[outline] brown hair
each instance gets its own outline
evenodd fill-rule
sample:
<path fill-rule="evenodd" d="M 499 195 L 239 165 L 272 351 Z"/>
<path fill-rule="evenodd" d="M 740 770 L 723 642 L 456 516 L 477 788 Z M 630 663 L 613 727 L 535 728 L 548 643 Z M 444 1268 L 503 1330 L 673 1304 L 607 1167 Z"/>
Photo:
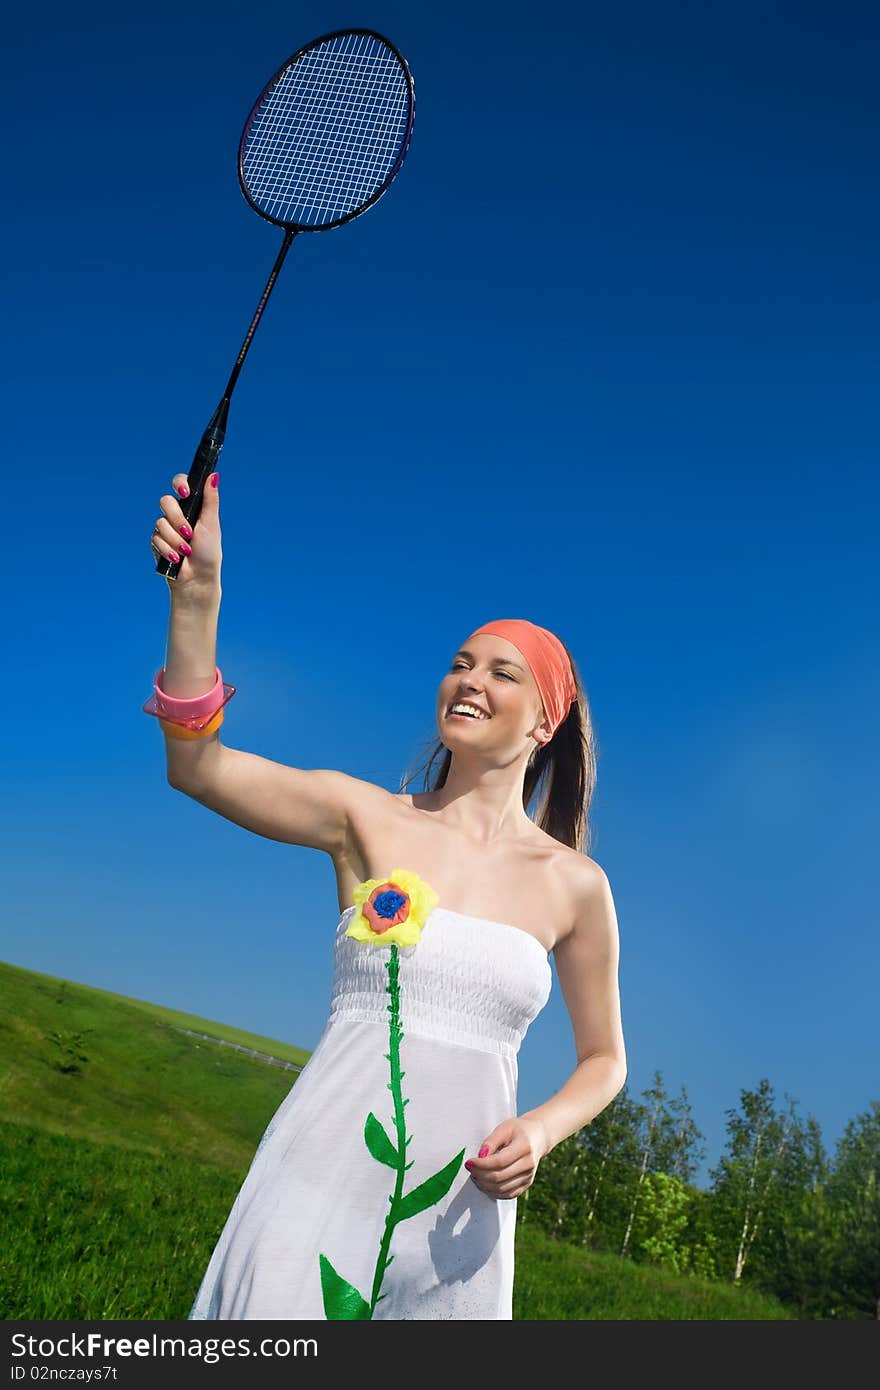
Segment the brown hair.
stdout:
<path fill-rule="evenodd" d="M 538 795 L 538 810 L 532 818 L 541 829 L 567 846 L 584 853 L 589 853 L 591 833 L 589 813 L 597 778 L 598 744 L 593 726 L 588 700 L 576 664 L 566 646 L 578 694 L 567 715 L 548 743 L 536 747 L 528 762 L 523 785 L 523 806 L 527 813 L 532 800 Z M 439 739 L 434 739 L 425 763 L 405 775 L 398 790 L 402 792 L 419 771 L 424 771 L 423 791 L 436 791 L 445 785 L 452 762 L 452 754 Z M 440 765 L 429 784 L 432 767 L 442 754 Z"/>

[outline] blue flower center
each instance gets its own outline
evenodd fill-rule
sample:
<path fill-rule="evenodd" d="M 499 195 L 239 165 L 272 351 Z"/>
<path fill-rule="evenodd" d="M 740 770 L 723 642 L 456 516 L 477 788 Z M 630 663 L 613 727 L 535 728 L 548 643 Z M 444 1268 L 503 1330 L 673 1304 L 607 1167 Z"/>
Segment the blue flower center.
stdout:
<path fill-rule="evenodd" d="M 399 909 L 406 901 L 406 896 L 397 890 L 389 889 L 378 895 L 373 904 L 374 909 L 381 918 L 393 918 Z"/>

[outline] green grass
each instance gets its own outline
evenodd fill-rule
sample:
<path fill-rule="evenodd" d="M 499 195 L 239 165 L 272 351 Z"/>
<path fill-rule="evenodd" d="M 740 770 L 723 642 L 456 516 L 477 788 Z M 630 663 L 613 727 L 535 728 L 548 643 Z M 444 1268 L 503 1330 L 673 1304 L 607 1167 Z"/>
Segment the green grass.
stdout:
<path fill-rule="evenodd" d="M 165 1157 L 3 1122 L 0 1126 L 0 1208 L 4 1213 L 4 1239 L 0 1253 L 0 1319 L 186 1319 L 211 1252 L 244 1174 L 174 1156 Z"/>
<path fill-rule="evenodd" d="M 247 1163 L 237 1173 L 175 1157 L 161 1157 L 44 1132 L 33 1127 L 1 1123 L 0 1208 L 4 1210 L 6 1237 L 0 1257 L 0 1316 L 4 1319 L 185 1319 L 216 1240 L 247 1169 Z M 773 1302 L 748 1290 L 679 1277 L 606 1254 L 593 1254 L 551 1239 L 538 1229 L 522 1224 L 517 1228 L 514 1318 L 537 1320 L 661 1319 L 767 1319 L 793 1316 Z"/>
<path fill-rule="evenodd" d="M 701 1279 L 685 1277 L 645 1264 L 637 1264 L 610 1253 L 593 1252 L 553 1239 L 527 1221 L 517 1225 L 514 1318 L 528 1320 L 765 1320 L 790 1319 L 796 1316 L 775 1299 L 749 1289 Z"/>
<path fill-rule="evenodd" d="M 226 1169 L 239 1169 L 248 1163 L 266 1123 L 294 1082 L 295 1074 L 175 1031 L 175 1025 L 244 1043 L 284 1059 L 304 1064 L 310 1054 L 306 1050 L 240 1032 L 206 1020 L 0 963 L 0 1109 L 5 1118 L 52 1132 L 162 1157 L 175 1156 Z M 80 1073 L 66 1074 L 56 1069 L 65 1052 L 50 1039 L 55 1032 L 70 1045 L 80 1035 L 85 1056 Z"/>
<path fill-rule="evenodd" d="M 182 1026 L 303 1064 L 308 1051 L 186 1014 L 0 963 L 0 1208 L 4 1215 L 4 1237 L 0 1245 L 0 1319 L 186 1319 L 207 1263 L 267 1122 L 295 1081 L 295 1074 L 173 1030 Z M 552 1240 L 526 1222 L 517 1227 L 514 1317 L 520 1319 L 761 1319 L 793 1316 L 774 1302 L 744 1289 L 689 1279 Z"/>

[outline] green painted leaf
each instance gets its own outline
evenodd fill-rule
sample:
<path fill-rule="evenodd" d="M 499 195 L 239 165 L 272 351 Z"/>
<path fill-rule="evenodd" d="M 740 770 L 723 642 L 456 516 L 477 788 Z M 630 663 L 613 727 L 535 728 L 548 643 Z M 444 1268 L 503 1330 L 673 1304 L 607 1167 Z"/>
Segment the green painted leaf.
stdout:
<path fill-rule="evenodd" d="M 328 1320 L 370 1320 L 371 1316 L 370 1307 L 357 1290 L 337 1273 L 329 1260 L 324 1254 L 319 1254 L 322 1290 L 325 1314 Z"/>
<path fill-rule="evenodd" d="M 464 1158 L 464 1148 L 444 1168 L 408 1193 L 401 1200 L 397 1209 L 397 1220 L 403 1220 L 409 1218 L 425 1210 L 440 1200 L 448 1192 Z"/>
<path fill-rule="evenodd" d="M 380 1121 L 370 1112 L 365 1123 L 364 1136 L 367 1147 L 372 1156 L 378 1161 L 386 1164 L 395 1170 L 398 1163 L 398 1153 L 396 1148 L 389 1138 Z"/>

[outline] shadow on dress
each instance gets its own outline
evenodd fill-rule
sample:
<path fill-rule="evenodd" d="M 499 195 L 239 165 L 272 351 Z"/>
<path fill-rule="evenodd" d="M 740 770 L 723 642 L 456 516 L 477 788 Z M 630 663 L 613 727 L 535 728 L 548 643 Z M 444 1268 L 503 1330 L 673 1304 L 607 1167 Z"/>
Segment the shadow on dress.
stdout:
<path fill-rule="evenodd" d="M 456 1280 L 464 1282 L 473 1277 L 488 1261 L 501 1235 L 501 1214 L 499 1210 L 499 1201 L 486 1195 L 469 1178 L 461 1186 L 442 1216 L 438 1216 L 435 1226 L 428 1234 L 428 1243 L 434 1270 L 441 1283 L 448 1284 Z"/>

